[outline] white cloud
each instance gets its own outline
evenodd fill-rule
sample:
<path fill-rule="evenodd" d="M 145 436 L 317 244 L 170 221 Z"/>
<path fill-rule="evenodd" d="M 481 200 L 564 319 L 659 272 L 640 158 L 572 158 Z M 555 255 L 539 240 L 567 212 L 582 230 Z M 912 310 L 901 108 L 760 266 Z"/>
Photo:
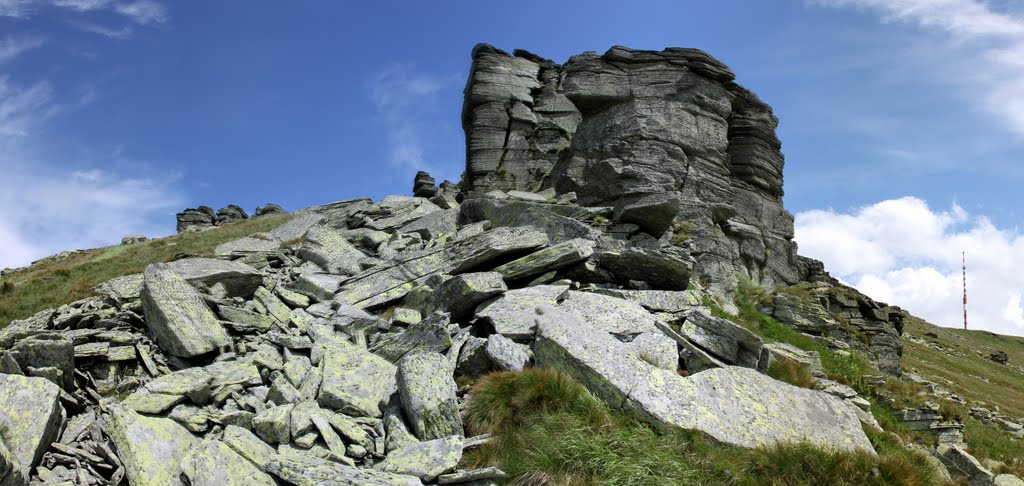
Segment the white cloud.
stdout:
<path fill-rule="evenodd" d="M 52 90 L 48 82 L 43 81 L 26 88 L 13 85 L 8 76 L 0 75 L 0 144 L 7 137 L 26 136 L 31 128 L 54 113 L 56 108 L 52 103 Z"/>
<path fill-rule="evenodd" d="M 54 0 L 53 4 L 58 7 L 67 8 L 81 12 L 84 12 L 98 10 L 105 8 L 111 4 L 113 0 Z"/>
<path fill-rule="evenodd" d="M 32 11 L 33 4 L 37 2 L 33 0 L 0 0 L 0 17 L 6 17 L 23 18 L 29 16 Z"/>
<path fill-rule="evenodd" d="M 117 153 L 100 159 L 91 158 L 76 160 L 75 156 L 47 154 L 50 144 L 41 136 L 47 119 L 61 112 L 48 83 L 42 82 L 26 87 L 15 85 L 6 77 L 0 77 L 0 159 L 3 175 L 0 179 L 0 268 L 25 265 L 35 259 L 67 249 L 96 247 L 115 243 L 126 233 L 155 236 L 169 233 L 173 225 L 173 212 L 184 204 L 175 175 L 148 173 L 139 168 L 143 165 L 132 161 Z M 115 172 L 105 167 L 135 167 Z M 49 162 L 61 158 L 60 166 Z"/>
<path fill-rule="evenodd" d="M 438 77 L 418 71 L 415 67 L 405 64 L 392 64 L 377 74 L 370 82 L 371 98 L 388 131 L 389 151 L 390 160 L 404 169 L 433 171 L 432 164 L 425 156 L 427 140 L 437 127 L 425 120 L 437 115 L 431 111 L 439 93 L 452 83 L 452 79 Z"/>
<path fill-rule="evenodd" d="M 84 31 L 101 35 L 112 39 L 123 40 L 130 38 L 133 34 L 134 30 L 131 26 L 127 26 L 117 29 L 106 27 L 101 25 L 88 22 L 73 22 L 73 25 Z"/>
<path fill-rule="evenodd" d="M 12 35 L 8 35 L 4 39 L 0 39 L 0 64 L 10 61 L 28 51 L 42 46 L 45 42 L 45 38 L 38 36 L 28 36 L 16 37 Z"/>
<path fill-rule="evenodd" d="M 962 325 L 962 292 L 961 251 L 967 251 L 969 307 L 971 327 L 1007 334 L 1024 335 L 1024 309 L 1021 304 L 1024 280 L 1024 235 L 1017 229 L 999 229 L 983 216 L 970 214 L 954 203 L 948 210 L 934 210 L 919 198 L 907 197 L 881 202 L 847 212 L 817 209 L 796 214 L 796 239 L 803 254 L 823 261 L 832 274 L 878 300 L 900 306 L 935 324 L 954 327 Z"/>
<path fill-rule="evenodd" d="M 935 61 L 936 82 L 957 82 L 962 84 L 966 98 L 1006 122 L 1010 130 L 1024 138 L 1024 45 L 1024 17 L 999 11 L 989 2 L 981 0 L 808 0 L 812 3 L 834 7 L 851 7 L 877 12 L 884 21 L 909 23 L 950 37 L 943 47 L 947 54 Z M 952 78 L 948 76 L 950 64 L 970 65 L 969 69 Z"/>
<path fill-rule="evenodd" d="M 165 6 L 153 0 L 139 0 L 129 3 L 117 4 L 114 9 L 118 13 L 127 16 L 140 25 L 146 25 L 156 23 L 164 23 L 168 18 Z"/>

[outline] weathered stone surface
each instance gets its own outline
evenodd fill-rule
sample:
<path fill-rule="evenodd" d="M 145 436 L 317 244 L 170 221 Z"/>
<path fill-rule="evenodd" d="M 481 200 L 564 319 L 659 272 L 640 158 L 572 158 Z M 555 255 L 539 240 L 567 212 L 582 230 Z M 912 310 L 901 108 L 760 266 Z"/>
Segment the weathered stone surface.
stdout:
<path fill-rule="evenodd" d="M 727 364 L 757 369 L 761 358 L 763 343 L 759 337 L 747 329 L 732 322 L 721 318 L 715 317 L 703 311 L 697 310 L 688 313 L 680 326 L 680 334 L 695 344 Z"/>
<path fill-rule="evenodd" d="M 280 206 L 276 204 L 272 203 L 268 203 L 259 207 L 255 208 L 254 217 L 258 217 L 268 215 L 287 214 L 287 211 Z"/>
<path fill-rule="evenodd" d="M 456 435 L 407 445 L 390 453 L 381 465 L 381 470 L 391 473 L 408 475 L 417 477 L 424 481 L 432 481 L 442 474 L 454 471 L 462 457 L 463 447 L 462 437 Z"/>
<path fill-rule="evenodd" d="M 38 465 L 44 453 L 53 441 L 57 440 L 65 414 L 60 402 L 60 390 L 59 386 L 43 378 L 4 374 L 0 374 L 0 444 L 6 447 L 0 453 L 0 466 L 6 463 L 11 468 L 9 472 L 0 467 L 0 477 L 1 481 L 8 472 L 10 484 L 27 484 L 32 469 Z"/>
<path fill-rule="evenodd" d="M 254 268 L 239 262 L 212 258 L 189 258 L 167 263 L 168 267 L 195 287 L 206 289 L 221 288 L 228 297 L 235 297 L 250 298 L 255 290 L 262 284 L 262 274 Z"/>
<path fill-rule="evenodd" d="M 494 272 L 500 273 L 506 280 L 516 280 L 559 269 L 565 266 L 577 263 L 587 259 L 593 254 L 594 241 L 579 238 L 566 241 L 538 251 L 526 256 L 495 268 Z"/>
<path fill-rule="evenodd" d="M 525 345 L 517 343 L 506 337 L 500 334 L 493 334 L 488 337 L 485 349 L 487 355 L 491 360 L 496 369 L 502 371 L 521 371 L 527 366 L 531 358 L 531 352 L 529 347 Z"/>
<path fill-rule="evenodd" d="M 295 284 L 296 290 L 300 291 L 320 301 L 329 301 L 340 288 L 345 278 L 341 276 L 315 272 L 304 272 L 297 277 Z"/>
<path fill-rule="evenodd" d="M 457 274 L 475 269 L 500 256 L 538 248 L 548 244 L 547 236 L 531 228 L 498 228 L 473 237 L 433 250 L 400 259 L 390 264 L 379 266 L 355 276 L 345 284 L 337 298 L 343 303 L 365 306 L 373 299 L 373 303 L 386 303 L 388 298 L 396 299 L 405 295 L 417 281 L 436 273 Z M 391 297 L 380 298 L 383 294 Z"/>
<path fill-rule="evenodd" d="M 176 215 L 177 225 L 177 232 L 182 233 L 188 231 L 196 231 L 213 227 L 215 225 L 216 215 L 211 207 L 204 206 L 200 206 L 197 208 L 189 208 L 184 210 Z"/>
<path fill-rule="evenodd" d="M 1024 486 L 1024 480 L 1014 475 L 1010 474 L 1001 474 L 996 476 L 993 480 L 993 486 Z"/>
<path fill-rule="evenodd" d="M 36 334 L 25 339 L 20 340 L 7 352 L 24 371 L 30 368 L 41 369 L 52 369 L 56 371 L 53 382 L 65 390 L 71 392 L 74 388 L 74 367 L 75 349 L 72 341 L 65 336 L 55 333 L 47 333 L 43 334 Z"/>
<path fill-rule="evenodd" d="M 485 221 L 492 227 L 532 227 L 544 232 L 553 244 L 579 238 L 590 240 L 598 240 L 602 233 L 580 220 L 591 219 L 595 214 L 593 209 L 561 205 L 549 204 L 506 199 L 502 200 L 486 197 L 465 200 L 460 206 L 461 220 L 464 224 Z"/>
<path fill-rule="evenodd" d="M 762 352 L 764 356 L 761 361 L 762 371 L 766 370 L 773 364 L 778 361 L 787 360 L 797 362 L 809 370 L 814 374 L 824 374 L 820 357 L 818 353 L 814 351 L 806 351 L 791 345 L 779 342 L 765 343 Z"/>
<path fill-rule="evenodd" d="M 253 464 L 224 443 L 216 440 L 207 439 L 192 449 L 182 462 L 183 473 L 189 479 L 191 486 L 275 486 L 276 482 L 271 476 L 261 471 Z"/>
<path fill-rule="evenodd" d="M 873 450 L 855 414 L 839 399 L 825 394 L 788 385 L 746 368 L 730 367 L 709 370 L 684 378 L 673 372 L 657 368 L 629 355 L 626 345 L 590 326 L 575 315 L 553 307 L 541 307 L 537 318 L 538 334 L 534 351 L 537 364 L 566 372 L 585 385 L 590 391 L 610 404 L 631 410 L 657 426 L 701 430 L 723 442 L 744 447 L 754 447 L 793 441 L 804 441 L 841 450 Z"/>
<path fill-rule="evenodd" d="M 273 448 L 259 438 L 252 432 L 244 428 L 232 425 L 229 425 L 224 428 L 223 442 L 233 450 L 256 466 L 260 471 L 266 471 L 268 466 L 276 452 Z"/>
<path fill-rule="evenodd" d="M 413 431 L 420 440 L 430 440 L 455 435 L 463 435 L 463 428 L 456 395 L 456 387 L 448 361 L 443 355 L 435 353 L 424 353 L 407 356 L 400 361 L 398 367 L 398 387 L 406 416 Z"/>
<path fill-rule="evenodd" d="M 413 187 L 413 195 L 417 197 L 431 198 L 437 193 L 436 181 L 430 174 L 424 171 L 418 171 L 415 176 Z"/>
<path fill-rule="evenodd" d="M 352 275 L 358 273 L 361 269 L 358 262 L 366 256 L 353 245 L 339 232 L 324 225 L 317 225 L 310 228 L 305 234 L 305 240 L 299 251 L 300 257 L 314 263 L 330 273 L 338 273 L 346 275 Z"/>
<path fill-rule="evenodd" d="M 482 302 L 492 297 L 502 294 L 507 290 L 502 274 L 495 272 L 462 273 L 456 276 L 436 275 L 428 279 L 423 286 L 418 287 L 409 293 L 403 302 L 407 306 L 417 309 L 425 316 L 437 311 L 447 312 L 456 320 L 466 317 Z"/>
<path fill-rule="evenodd" d="M 534 308 L 540 305 L 554 305 L 568 290 L 568 285 L 543 285 L 508 291 L 499 298 L 481 304 L 476 313 L 477 317 L 493 327 L 497 333 L 514 340 L 525 341 L 533 337 L 535 325 L 535 319 L 532 313 Z"/>
<path fill-rule="evenodd" d="M 692 290 L 679 291 L 645 290 L 601 289 L 594 289 L 593 292 L 620 298 L 635 302 L 651 312 L 676 313 L 691 309 L 703 305 L 701 292 Z"/>
<path fill-rule="evenodd" d="M 453 344 L 447 329 L 449 322 L 446 314 L 439 313 L 411 325 L 405 330 L 400 333 L 383 338 L 371 349 L 372 352 L 392 363 L 396 363 L 404 357 L 412 354 L 430 352 L 442 352 L 446 350 Z"/>
<path fill-rule="evenodd" d="M 171 355 L 182 357 L 190 357 L 208 353 L 228 344 L 230 340 L 219 322 L 196 291 L 166 264 L 155 264 L 147 266 L 144 274 L 144 288 L 142 294 L 142 300 L 147 325 L 161 348 Z"/>
<path fill-rule="evenodd" d="M 129 483 L 133 485 L 163 485 L 178 484 L 182 470 L 182 461 L 199 442 L 188 430 L 170 419 L 142 416 L 117 404 L 111 404 L 109 408 L 110 412 L 110 422 L 108 433 L 125 471 Z"/>
<path fill-rule="evenodd" d="M 405 233 L 416 233 L 425 240 L 443 241 L 456 235 L 457 231 L 457 222 L 459 218 L 460 212 L 457 208 L 431 212 L 401 227 L 398 231 Z"/>
<path fill-rule="evenodd" d="M 396 377 L 397 367 L 379 356 L 352 346 L 336 347 L 324 357 L 323 379 L 318 396 L 318 401 L 322 406 L 343 411 L 350 411 L 361 416 L 381 417 L 383 408 L 387 403 L 389 398 L 397 389 Z"/>
<path fill-rule="evenodd" d="M 291 415 L 294 405 L 288 404 L 268 408 L 256 414 L 253 418 L 253 428 L 257 435 L 268 443 L 275 444 L 288 444 L 291 439 Z"/>
<path fill-rule="evenodd" d="M 615 206 L 627 222 L 636 221 L 658 237 L 675 215 L 694 226 L 691 245 L 700 250 L 694 273 L 709 278 L 720 291 L 731 292 L 736 272 L 772 287 L 798 281 L 792 216 L 783 209 L 781 200 L 783 159 L 775 132 L 777 122 L 768 105 L 732 81 L 733 75 L 722 63 L 696 49 L 669 48 L 662 51 L 641 51 L 615 46 L 602 55 L 587 53 L 574 56 L 561 65 L 518 50 L 512 56 L 485 44 L 473 50 L 473 63 L 465 94 L 463 124 L 466 131 L 467 159 L 464 189 L 476 194 L 494 189 L 531 191 L 553 187 L 558 195 L 573 193 L 583 205 Z M 648 195 L 666 198 L 661 203 L 641 201 Z"/>
<path fill-rule="evenodd" d="M 235 307 L 226 305 L 222 305 L 218 307 L 218 314 L 225 320 L 236 325 L 230 326 L 237 331 L 254 331 L 265 332 L 269 330 L 276 320 L 266 315 Z"/>
<path fill-rule="evenodd" d="M 908 314 L 899 308 L 879 303 L 851 288 L 835 282 L 830 284 L 800 285 L 797 292 L 777 292 L 771 301 L 761 306 L 761 310 L 771 315 L 778 321 L 803 333 L 844 342 L 852 348 L 865 354 L 884 372 L 896 376 L 901 375 L 902 339 L 903 321 Z"/>
<path fill-rule="evenodd" d="M 946 467 L 949 472 L 954 478 L 965 481 L 972 486 L 987 486 L 992 484 L 994 476 L 992 472 L 987 469 L 974 457 L 958 446 L 949 444 L 941 444 L 936 450 L 936 454 Z"/>
<path fill-rule="evenodd" d="M 653 193 L 626 197 L 616 202 L 613 215 L 615 220 L 625 223 L 632 223 L 637 225 L 646 232 L 657 238 L 662 236 L 668 229 L 679 210 L 681 201 L 679 196 L 671 193 Z"/>
<path fill-rule="evenodd" d="M 297 485 L 344 486 L 422 486 L 422 482 L 416 477 L 352 467 L 321 459 L 277 456 L 268 464 L 268 471 L 288 483 Z"/>
<path fill-rule="evenodd" d="M 630 338 L 646 332 L 656 332 L 655 317 L 639 305 L 629 301 L 603 295 L 585 292 L 573 291 L 568 291 L 558 305 L 560 309 L 574 313 L 585 319 L 592 327 L 617 336 L 626 336 Z"/>
<path fill-rule="evenodd" d="M 619 281 L 625 283 L 632 281 L 646 282 L 657 289 L 668 290 L 684 290 L 688 287 L 692 263 L 677 254 L 662 250 L 656 250 L 636 248 L 631 248 L 621 251 L 601 251 L 596 256 L 600 267 L 606 269 Z"/>
<path fill-rule="evenodd" d="M 237 221 L 248 219 L 248 214 L 241 207 L 231 204 L 218 210 L 216 214 L 216 224 L 221 225 Z"/>
<path fill-rule="evenodd" d="M 676 342 L 664 334 L 659 331 L 654 331 L 650 332 L 645 332 L 635 337 L 628 345 L 634 355 L 644 361 L 650 364 L 666 370 L 674 371 L 679 368 L 679 355 Z"/>

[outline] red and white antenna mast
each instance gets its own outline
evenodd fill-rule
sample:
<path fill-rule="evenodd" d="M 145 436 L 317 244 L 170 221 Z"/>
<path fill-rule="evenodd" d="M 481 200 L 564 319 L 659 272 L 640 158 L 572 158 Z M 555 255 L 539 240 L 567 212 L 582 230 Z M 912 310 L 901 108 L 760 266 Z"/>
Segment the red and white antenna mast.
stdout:
<path fill-rule="evenodd" d="M 967 298 L 966 275 L 966 264 L 965 251 L 962 252 L 963 270 L 963 305 L 964 325 L 964 329 L 967 330 L 968 320 L 967 304 L 968 302 Z"/>

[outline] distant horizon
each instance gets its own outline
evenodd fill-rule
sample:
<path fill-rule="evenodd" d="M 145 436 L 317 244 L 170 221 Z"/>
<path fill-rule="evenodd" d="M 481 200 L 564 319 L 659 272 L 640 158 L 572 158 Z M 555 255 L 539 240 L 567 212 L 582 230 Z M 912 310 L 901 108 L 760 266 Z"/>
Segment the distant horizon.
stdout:
<path fill-rule="evenodd" d="M 676 46 L 702 49 L 731 67 L 740 83 L 774 108 L 786 160 L 784 205 L 794 214 L 800 254 L 822 260 L 833 275 L 877 300 L 900 306 L 937 325 L 962 328 L 960 251 L 968 251 L 972 317 L 983 330 L 1024 336 L 1024 244 L 1017 193 L 1024 180 L 1021 145 L 1024 129 L 1024 5 L 1006 1 L 952 0 L 938 7 L 925 0 L 791 0 L 771 3 L 734 0 L 690 6 L 662 0 L 626 9 L 610 1 L 552 5 L 523 1 L 519 10 L 546 14 L 517 16 L 498 5 L 462 5 L 452 9 L 409 3 L 397 12 L 379 5 L 289 4 L 233 1 L 185 5 L 149 0 L 17 0 L 0 3 L 0 193 L 0 268 L 21 266 L 59 251 L 116 244 L 124 234 L 174 235 L 174 214 L 188 207 L 238 205 L 249 211 L 272 202 L 290 211 L 336 200 L 410 193 L 417 169 L 457 183 L 466 161 L 460 113 L 472 46 L 482 41 L 509 52 L 519 47 L 559 63 L 583 51 L 603 52 L 615 45 L 657 50 Z"/>

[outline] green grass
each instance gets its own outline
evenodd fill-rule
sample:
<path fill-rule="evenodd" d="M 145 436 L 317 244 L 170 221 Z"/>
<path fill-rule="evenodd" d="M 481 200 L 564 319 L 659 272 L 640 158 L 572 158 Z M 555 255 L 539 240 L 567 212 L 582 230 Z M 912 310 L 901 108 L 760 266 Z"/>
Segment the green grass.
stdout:
<path fill-rule="evenodd" d="M 497 373 L 485 376 L 472 388 L 465 421 L 470 433 L 494 433 L 495 441 L 466 453 L 461 467 L 497 466 L 508 473 L 513 485 L 612 485 L 716 484 L 733 485 L 916 485 L 939 484 L 923 458 L 900 447 L 889 437 L 880 434 L 870 436 L 880 455 L 841 453 L 801 444 L 749 450 L 724 445 L 699 432 L 677 431 L 661 433 L 630 416 L 610 409 L 566 375 L 546 370 L 532 369 L 517 373 Z"/>
<path fill-rule="evenodd" d="M 995 473 L 1009 473 L 1024 477 L 1024 441 L 1014 438 L 1008 433 L 997 427 L 985 424 L 975 419 L 968 417 L 964 422 L 965 428 L 964 432 L 969 452 L 980 460 L 991 459 L 1005 463 L 1006 466 Z"/>
<path fill-rule="evenodd" d="M 964 398 L 973 405 L 978 404 L 990 409 L 998 407 L 1001 413 L 1024 420 L 1024 370 L 1018 367 L 1024 366 L 1024 337 L 995 335 L 989 332 L 938 327 L 916 318 L 907 319 L 904 334 L 904 346 L 903 363 L 904 370 L 917 374 Z M 987 356 L 997 351 L 1006 351 L 1011 366 L 1004 366 L 989 360 Z M 909 335 L 943 346 L 941 350 L 911 341 Z M 938 338 L 928 337 L 926 333 L 936 334 Z"/>
<path fill-rule="evenodd" d="M 62 305 L 94 295 L 91 289 L 101 283 L 120 276 L 141 272 L 150 263 L 171 261 L 177 253 L 212 254 L 217 245 L 254 233 L 267 231 L 281 225 L 293 216 L 287 215 L 272 215 L 231 223 L 217 228 L 195 233 L 186 233 L 131 245 L 120 245 L 83 251 L 61 259 L 48 259 L 4 276 L 0 288 L 0 328 L 5 327 L 13 320 L 26 318 L 42 310 Z"/>
<path fill-rule="evenodd" d="M 788 359 L 782 359 L 772 363 L 768 368 L 767 375 L 775 379 L 803 388 L 813 389 L 814 385 L 816 381 L 808 367 L 798 362 Z"/>
<path fill-rule="evenodd" d="M 747 279 L 741 278 L 737 290 L 736 303 L 739 313 L 735 316 L 730 315 L 713 302 L 706 302 L 715 316 L 730 320 L 747 328 L 767 342 L 783 342 L 807 351 L 816 351 L 821 358 L 823 369 L 830 379 L 853 387 L 859 390 L 863 390 L 863 377 L 867 374 L 877 374 L 877 370 L 872 366 L 864 356 L 857 352 L 844 353 L 832 351 L 810 337 L 800 333 L 791 328 L 780 323 L 758 309 L 758 304 L 767 298 L 767 293 Z"/>

